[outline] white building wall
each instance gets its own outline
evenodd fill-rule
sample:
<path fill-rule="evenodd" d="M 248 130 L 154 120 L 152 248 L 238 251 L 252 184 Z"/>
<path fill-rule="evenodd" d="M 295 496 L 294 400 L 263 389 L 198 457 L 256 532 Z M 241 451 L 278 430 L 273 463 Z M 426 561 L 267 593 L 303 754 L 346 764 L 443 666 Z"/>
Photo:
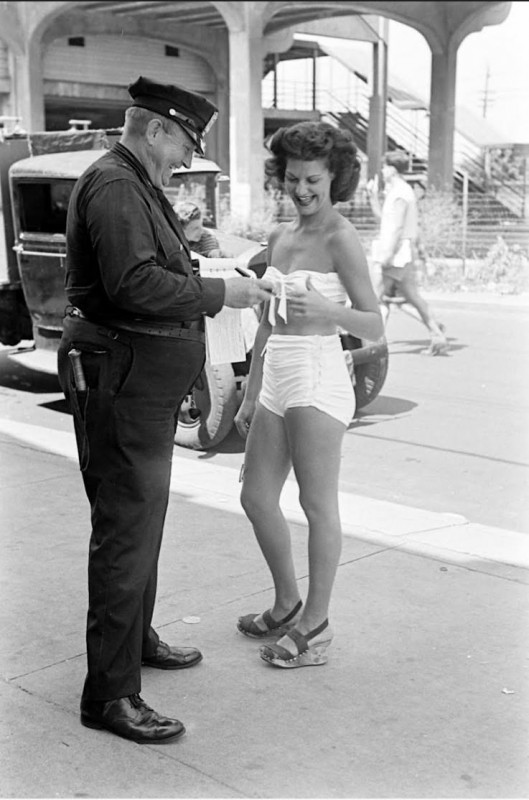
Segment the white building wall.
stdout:
<path fill-rule="evenodd" d="M 165 55 L 165 46 L 163 42 L 141 38 L 106 36 L 84 36 L 84 47 L 70 45 L 67 38 L 55 41 L 45 52 L 43 63 L 43 76 L 45 80 L 53 81 L 98 84 L 104 86 L 126 86 L 141 74 L 162 82 L 181 84 L 187 88 L 207 95 L 215 92 L 215 78 L 207 62 L 191 52 L 179 47 L 179 57 Z M 2 65 L 0 52 L 0 75 Z"/>

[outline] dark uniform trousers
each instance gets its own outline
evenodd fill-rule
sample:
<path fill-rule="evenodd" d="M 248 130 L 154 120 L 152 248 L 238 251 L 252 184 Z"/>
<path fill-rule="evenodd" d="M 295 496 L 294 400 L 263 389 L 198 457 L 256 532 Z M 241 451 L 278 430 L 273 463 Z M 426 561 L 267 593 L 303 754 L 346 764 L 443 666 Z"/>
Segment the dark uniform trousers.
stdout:
<path fill-rule="evenodd" d="M 203 368 L 206 351 L 202 342 L 117 331 L 80 318 L 66 317 L 58 357 L 60 383 L 73 412 L 80 467 L 91 510 L 92 530 L 89 547 L 87 632 L 86 636 L 88 671 L 84 694 L 94 700 L 108 700 L 141 692 L 141 658 L 153 654 L 159 639 L 151 625 L 157 585 L 157 565 L 168 501 L 174 438 L 179 406 Z M 85 391 L 76 389 L 69 352 L 73 348 L 79 349 L 87 387 Z"/>

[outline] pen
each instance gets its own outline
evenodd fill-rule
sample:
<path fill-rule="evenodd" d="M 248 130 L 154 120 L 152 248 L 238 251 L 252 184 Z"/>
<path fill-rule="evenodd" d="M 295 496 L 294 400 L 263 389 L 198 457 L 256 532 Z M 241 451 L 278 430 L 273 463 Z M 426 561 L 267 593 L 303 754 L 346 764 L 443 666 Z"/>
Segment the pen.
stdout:
<path fill-rule="evenodd" d="M 252 278 L 256 275 L 251 271 L 241 266 L 235 266 L 235 270 L 241 275 L 244 277 Z"/>

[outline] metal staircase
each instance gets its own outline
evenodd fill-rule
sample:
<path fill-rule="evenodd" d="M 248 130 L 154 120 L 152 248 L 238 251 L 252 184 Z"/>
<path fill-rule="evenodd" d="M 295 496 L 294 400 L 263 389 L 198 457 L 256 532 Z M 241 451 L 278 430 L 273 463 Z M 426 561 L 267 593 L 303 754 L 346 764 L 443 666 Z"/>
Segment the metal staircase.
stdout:
<path fill-rule="evenodd" d="M 518 245 L 529 252 L 529 220 L 525 216 L 526 193 L 525 186 L 511 182 L 491 182 L 486 179 L 483 167 L 483 156 L 480 148 L 456 132 L 453 184 L 454 197 L 463 206 L 463 184 L 468 180 L 467 239 L 469 251 L 481 255 L 489 249 L 500 235 L 508 244 Z M 325 89 L 319 89 L 314 97 L 312 85 L 283 82 L 276 90 L 276 101 L 279 108 L 313 111 L 315 106 L 318 110 L 321 119 L 350 130 L 360 151 L 366 155 L 369 120 L 369 98 L 364 87 L 358 83 L 347 103 Z M 386 108 L 386 132 L 388 149 L 404 149 L 410 157 L 410 173 L 425 173 L 427 169 L 428 151 L 428 134 L 424 129 L 426 119 L 410 121 L 410 117 L 389 101 Z M 364 192 L 359 191 L 348 207 L 355 226 L 369 238 L 378 226 Z M 265 107 L 267 97 L 264 91 L 263 96 Z M 349 216 L 347 209 L 343 207 L 342 212 Z"/>

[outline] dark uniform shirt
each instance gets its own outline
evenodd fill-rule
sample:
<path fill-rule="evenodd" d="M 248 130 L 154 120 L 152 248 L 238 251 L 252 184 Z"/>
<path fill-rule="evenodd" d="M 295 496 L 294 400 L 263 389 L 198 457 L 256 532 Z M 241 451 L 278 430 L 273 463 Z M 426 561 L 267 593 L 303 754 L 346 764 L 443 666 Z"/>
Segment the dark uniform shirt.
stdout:
<path fill-rule="evenodd" d="M 126 147 L 117 142 L 111 150 L 91 165 L 78 180 L 72 194 L 68 211 L 66 235 L 66 293 L 69 301 L 89 318 L 181 322 L 200 319 L 203 314 L 214 316 L 223 306 L 225 289 L 224 280 L 216 278 L 203 278 L 193 275 L 188 246 L 174 211 L 161 190 L 155 188 L 142 164 Z"/>

